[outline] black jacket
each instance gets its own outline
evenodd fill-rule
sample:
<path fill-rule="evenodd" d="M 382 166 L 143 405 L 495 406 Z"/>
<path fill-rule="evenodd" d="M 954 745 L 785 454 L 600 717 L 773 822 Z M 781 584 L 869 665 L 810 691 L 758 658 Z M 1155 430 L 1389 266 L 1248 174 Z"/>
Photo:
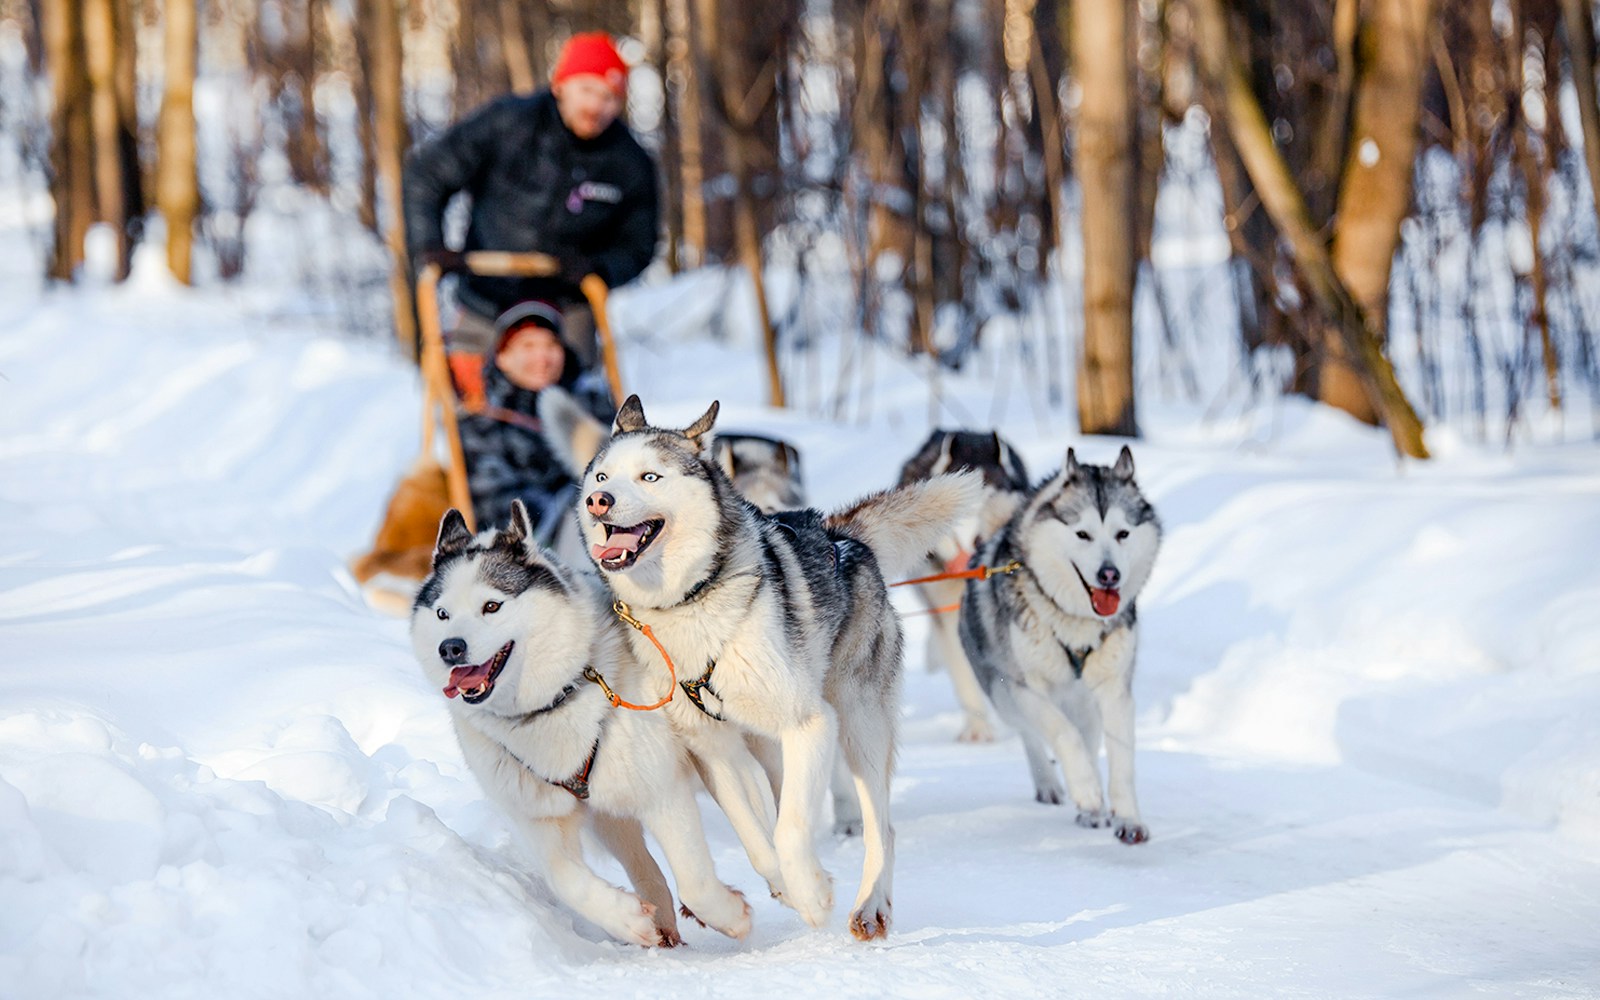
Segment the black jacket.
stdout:
<path fill-rule="evenodd" d="M 620 118 L 593 140 L 580 140 L 561 121 L 553 94 L 547 88 L 530 96 L 510 95 L 492 101 L 409 154 L 404 172 L 404 208 L 408 248 L 414 261 L 423 252 L 444 247 L 442 217 L 449 199 L 459 191 L 471 196 L 470 220 L 462 250 L 540 251 L 553 254 L 581 255 L 611 287 L 626 283 L 642 272 L 654 256 L 658 225 L 658 198 L 654 163 Z M 491 318 L 516 303 L 530 298 L 561 302 L 577 294 L 571 284 L 547 279 L 514 279 L 467 276 L 460 292 L 464 304 Z"/>
<path fill-rule="evenodd" d="M 548 544 L 561 517 L 575 517 L 577 486 L 553 454 L 538 427 L 536 413 L 537 391 L 522 389 L 511 383 L 496 365 L 492 355 L 484 360 L 485 412 L 462 415 L 459 426 L 475 517 L 480 528 L 508 524 L 512 499 L 521 498 L 527 506 L 539 542 Z M 603 375 L 599 371 L 581 372 L 569 350 L 567 365 L 559 384 L 598 419 L 609 424 L 616 413 Z"/>

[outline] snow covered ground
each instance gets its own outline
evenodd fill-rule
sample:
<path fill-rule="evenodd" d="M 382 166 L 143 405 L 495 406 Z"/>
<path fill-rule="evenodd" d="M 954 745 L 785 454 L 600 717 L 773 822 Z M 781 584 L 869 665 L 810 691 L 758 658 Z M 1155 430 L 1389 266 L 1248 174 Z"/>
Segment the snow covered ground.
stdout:
<path fill-rule="evenodd" d="M 953 742 L 961 720 L 947 679 L 924 669 L 925 618 L 907 617 L 910 658 L 894 805 L 899 854 L 894 934 L 872 946 L 848 938 L 843 901 L 820 931 L 766 897 L 722 818 L 704 805 L 718 869 L 752 900 L 757 928 L 742 945 L 690 926 L 684 948 L 660 953 L 615 944 L 556 905 L 506 822 L 483 801 L 451 737 L 443 700 L 410 658 L 403 624 L 366 608 L 343 566 L 365 543 L 417 440 L 415 375 L 383 344 L 352 342 L 253 294 L 169 288 L 146 257 L 128 286 L 38 293 L 32 251 L 9 237 L 0 336 L 0 638 L 10 657 L 0 673 L 0 997 L 659 997 L 781 995 L 943 998 L 1039 996 L 1600 997 L 1600 451 L 1591 443 L 1486 449 L 1436 430 L 1436 462 L 1397 464 L 1384 435 L 1302 403 L 1282 402 L 1226 420 L 1202 420 L 1197 407 L 1145 402 L 1137 474 L 1165 520 L 1166 544 L 1140 608 L 1145 630 L 1138 677 L 1140 800 L 1154 839 L 1131 849 L 1034 800 L 1016 737 L 977 747 Z M 719 396 L 724 425 L 781 434 L 800 445 L 814 502 L 826 508 L 888 483 L 928 430 L 926 388 L 914 372 L 878 356 L 872 417 L 844 424 L 763 409 L 759 360 L 747 337 L 719 344 L 665 322 L 719 287 L 703 278 L 617 297 L 625 374 L 660 422 L 686 421 Z M 940 387 L 964 413 L 995 413 L 1038 475 L 1056 467 L 1070 443 L 1088 461 L 1109 461 L 1119 441 L 1077 438 L 1070 413 L 996 404 L 995 382 L 973 376 Z M 860 843 L 825 840 L 820 850 L 848 902 L 860 867 Z"/>

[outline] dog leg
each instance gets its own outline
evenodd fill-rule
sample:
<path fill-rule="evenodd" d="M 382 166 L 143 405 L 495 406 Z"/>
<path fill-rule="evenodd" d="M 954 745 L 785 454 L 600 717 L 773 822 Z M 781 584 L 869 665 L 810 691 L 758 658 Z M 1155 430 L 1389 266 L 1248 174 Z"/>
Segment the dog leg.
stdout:
<path fill-rule="evenodd" d="M 641 824 L 635 819 L 612 816 L 596 812 L 593 816 L 593 828 L 597 837 L 621 863 L 636 891 L 654 910 L 652 917 L 658 936 L 658 945 L 672 948 L 681 942 L 672 895 L 662 871 L 646 847 Z"/>
<path fill-rule="evenodd" d="M 767 882 L 772 896 L 788 904 L 780 865 L 773 840 L 776 810 L 765 772 L 750 752 L 742 734 L 732 726 L 703 726 L 682 734 L 696 768 L 713 799 L 726 815 L 752 866 Z"/>
<path fill-rule="evenodd" d="M 1089 680 L 1104 728 L 1113 834 L 1121 841 L 1131 845 L 1149 840 L 1149 829 L 1141 822 L 1135 792 L 1134 772 L 1135 712 L 1130 686 L 1134 639 L 1129 635 L 1125 643 L 1114 642 L 1122 636 L 1112 636 L 1097 655 L 1105 660 L 1085 670 L 1085 679 Z M 1095 676 L 1094 666 L 1103 666 L 1107 671 L 1103 677 Z"/>
<path fill-rule="evenodd" d="M 831 775 L 831 787 L 834 810 L 834 820 L 833 831 L 836 836 L 851 837 L 860 835 L 864 826 L 859 796 L 841 745 L 836 748 Z"/>
<path fill-rule="evenodd" d="M 659 943 L 659 933 L 654 920 L 655 907 L 632 894 L 611 885 L 594 873 L 583 859 L 579 837 L 580 817 L 575 813 L 564 817 L 535 820 L 522 820 L 520 824 L 529 841 L 545 862 L 547 877 L 556 896 L 569 907 L 618 939 L 648 947 Z"/>
<path fill-rule="evenodd" d="M 784 778 L 774 840 L 790 903 L 811 927 L 820 927 L 828 918 L 833 903 L 831 879 L 818 863 L 814 841 L 814 817 L 818 813 L 836 738 L 837 726 L 833 709 L 824 703 L 810 717 L 783 731 L 781 738 Z"/>
<path fill-rule="evenodd" d="M 989 715 L 988 702 L 961 645 L 956 622 L 952 616 L 937 616 L 930 631 L 940 644 L 942 658 L 959 702 L 965 712 L 965 724 L 957 736 L 958 742 L 991 743 L 995 737 L 994 728 Z"/>
<path fill-rule="evenodd" d="M 660 794 L 652 800 L 655 806 L 645 818 L 646 825 L 661 847 L 672 870 L 687 915 L 732 938 L 743 939 L 751 930 L 751 911 L 744 898 L 719 880 L 715 871 L 693 793 L 686 780 L 660 790 Z"/>
<path fill-rule="evenodd" d="M 994 690 L 994 704 L 999 714 L 1020 736 L 1035 789 L 1036 802 L 1051 805 L 1061 805 L 1068 795 L 1062 783 L 1060 769 L 1055 758 L 1032 725 L 1028 724 L 1014 697 L 1015 691 L 1011 684 L 998 684 Z"/>
<path fill-rule="evenodd" d="M 887 936 L 892 920 L 892 881 L 894 865 L 894 831 L 890 821 L 890 779 L 894 755 L 892 722 L 885 726 L 880 720 L 893 720 L 892 705 L 874 719 L 868 712 L 847 710 L 841 714 L 840 747 L 854 777 L 860 809 L 865 852 L 861 883 L 849 922 L 851 932 L 859 941 Z"/>
<path fill-rule="evenodd" d="M 1085 744 L 1082 732 L 1055 704 L 1027 688 L 1014 688 L 1012 692 L 1013 702 L 1023 720 L 1054 750 L 1066 780 L 1067 788 L 1078 810 L 1077 823 L 1082 826 L 1097 827 L 1108 825 L 1099 773 L 1094 756 Z M 1034 766 L 1033 755 L 1030 751 L 1030 766 Z"/>

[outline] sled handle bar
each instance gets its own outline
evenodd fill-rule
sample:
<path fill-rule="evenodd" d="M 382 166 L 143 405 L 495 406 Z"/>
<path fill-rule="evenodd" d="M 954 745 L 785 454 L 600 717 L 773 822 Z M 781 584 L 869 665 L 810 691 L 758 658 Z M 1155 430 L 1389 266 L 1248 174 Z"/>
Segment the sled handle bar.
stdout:
<path fill-rule="evenodd" d="M 472 272 L 479 275 L 497 277 L 546 277 L 558 274 L 561 268 L 559 260 L 547 254 L 535 252 L 519 252 L 484 250 L 468 251 L 464 256 L 465 266 Z"/>

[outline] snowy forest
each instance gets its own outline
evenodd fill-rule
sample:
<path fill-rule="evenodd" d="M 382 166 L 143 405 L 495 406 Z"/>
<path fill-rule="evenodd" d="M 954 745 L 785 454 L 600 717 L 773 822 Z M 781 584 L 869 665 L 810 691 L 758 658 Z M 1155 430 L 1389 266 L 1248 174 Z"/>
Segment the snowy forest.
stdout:
<path fill-rule="evenodd" d="M 29 0 L 0 0 L 0 643 L 0 998 L 34 998 L 793 997 L 1600 998 L 1600 345 L 1600 127 L 1595 0 Z M 691 427 L 717 401 L 713 441 L 766 440 L 802 501 L 826 513 L 858 508 L 963 428 L 1002 447 L 1030 503 L 1084 462 L 1138 515 L 1143 589 L 1083 585 L 1076 600 L 1137 618 L 1121 729 L 1086 739 L 1079 772 L 1138 784 L 1136 832 L 1089 825 L 1038 776 L 1062 776 L 969 672 L 963 689 L 935 602 L 893 585 L 881 617 L 904 636 L 892 755 L 892 926 L 859 934 L 851 901 L 884 854 L 819 794 L 809 845 L 835 896 L 803 911 L 778 896 L 731 818 L 680 763 L 716 877 L 749 905 L 742 940 L 682 918 L 675 948 L 614 932 L 571 904 L 528 828 L 495 800 L 456 729 L 469 687 L 413 639 L 413 623 L 446 620 L 413 602 L 440 532 L 457 401 L 433 319 L 461 318 L 467 278 L 408 257 L 401 177 L 418 150 L 491 100 L 543 91 L 569 38 L 600 30 L 628 63 L 623 119 L 653 159 L 661 212 L 653 261 L 604 300 L 619 381 L 661 428 Z M 420 475 L 439 485 L 394 608 L 378 602 L 363 571 Z M 711 516 L 710 502 L 635 525 L 566 557 L 574 578 Z M 573 851 L 623 896 L 636 871 L 588 836 Z M 664 681 L 654 651 L 623 698 L 645 705 Z M 526 631 L 546 664 L 567 634 L 541 620 Z M 460 197 L 443 218 L 451 241 L 469 228 Z M 474 657 L 463 677 L 492 687 L 496 669 Z M 619 758 L 595 740 L 582 776 Z"/>
<path fill-rule="evenodd" d="M 754 9 L 711 0 L 605 3 L 493 0 L 12 1 L 0 7 L 7 42 L 5 132 L 18 141 L 11 183 L 48 191 L 56 208 L 41 249 L 43 273 L 70 282 L 91 224 L 112 226 L 120 275 L 152 216 L 164 220 L 167 263 L 179 281 L 235 279 L 247 266 L 242 235 L 257 213 L 315 204 L 348 223 L 339 240 L 403 248 L 396 200 L 405 150 L 494 94 L 541 87 L 557 48 L 575 28 L 603 28 L 628 39 L 631 123 L 659 159 L 665 213 L 661 260 L 670 272 L 719 263 L 786 277 L 783 299 L 753 284 L 772 369 L 768 398 L 784 405 L 798 375 L 790 358 L 823 329 L 842 327 L 959 371 L 995 320 L 1025 325 L 1017 347 L 1040 361 L 1050 402 L 1073 380 L 1084 433 L 1138 433 L 1132 336 L 1136 319 L 1158 328 L 1159 368 L 1175 392 L 1198 396 L 1212 336 L 1235 338 L 1238 373 L 1253 393 L 1300 393 L 1389 429 L 1400 452 L 1421 457 L 1428 424 L 1459 421 L 1481 436 L 1510 436 L 1532 416 L 1557 415 L 1569 433 L 1594 434 L 1595 416 L 1600 114 L 1596 114 L 1593 9 L 1581 0 L 1272 3 L 1175 0 L 1067 4 L 1056 0 L 777 2 Z M 404 253 L 367 254 L 332 286 L 352 327 L 393 326 L 402 345 L 415 340 Z M 1193 268 L 1222 259 L 1229 295 L 1220 301 L 1196 291 Z M 1158 234 L 1197 244 L 1226 240 L 1225 250 L 1159 253 Z"/>

